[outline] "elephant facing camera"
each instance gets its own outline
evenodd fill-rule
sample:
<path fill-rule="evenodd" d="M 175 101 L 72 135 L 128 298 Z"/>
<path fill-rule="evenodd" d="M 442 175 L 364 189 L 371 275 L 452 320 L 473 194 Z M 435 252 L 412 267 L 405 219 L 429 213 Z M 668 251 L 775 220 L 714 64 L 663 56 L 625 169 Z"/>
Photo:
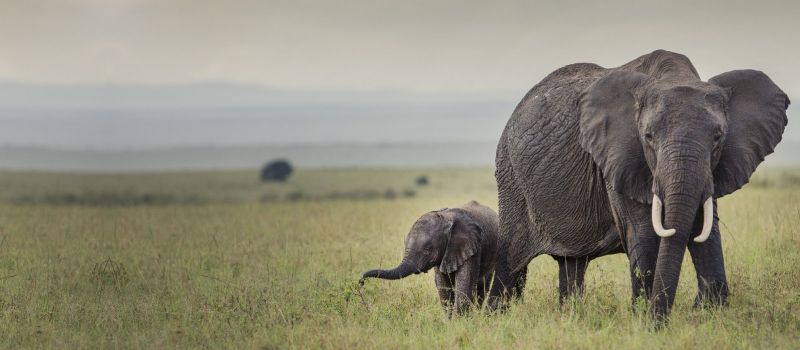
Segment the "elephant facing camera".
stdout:
<path fill-rule="evenodd" d="M 403 259 L 397 267 L 388 270 L 378 269 L 365 272 L 359 282 L 363 284 L 367 278 L 376 278 L 388 280 L 402 279 L 411 275 L 435 270 L 435 282 L 441 303 L 446 313 L 463 314 L 473 307 L 482 305 L 491 285 L 500 246 L 499 235 L 499 217 L 493 210 L 475 201 L 471 201 L 462 206 L 432 211 L 424 214 L 413 224 L 405 240 L 405 247 Z"/>

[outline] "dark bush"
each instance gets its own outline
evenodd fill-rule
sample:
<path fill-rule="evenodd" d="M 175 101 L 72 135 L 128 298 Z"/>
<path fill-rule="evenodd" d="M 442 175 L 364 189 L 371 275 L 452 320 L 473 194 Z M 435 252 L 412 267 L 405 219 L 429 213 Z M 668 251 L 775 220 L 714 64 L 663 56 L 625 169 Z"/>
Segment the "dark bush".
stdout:
<path fill-rule="evenodd" d="M 422 175 L 418 177 L 417 178 L 415 181 L 418 186 L 425 186 L 429 184 L 429 181 L 427 176 L 426 175 Z"/>
<path fill-rule="evenodd" d="M 67 206 L 113 207 L 136 206 L 175 205 L 208 204 L 210 199 L 194 195 L 179 195 L 156 193 L 117 193 L 83 192 L 71 193 L 55 193 L 36 196 L 25 195 L 10 199 L 10 203 L 21 205 L 30 205 L 37 204 Z"/>
<path fill-rule="evenodd" d="M 268 163 L 262 168 L 261 175 L 261 180 L 267 182 L 271 181 L 276 182 L 282 182 L 286 181 L 293 172 L 293 168 L 287 160 L 282 159 L 280 160 L 275 160 Z"/>

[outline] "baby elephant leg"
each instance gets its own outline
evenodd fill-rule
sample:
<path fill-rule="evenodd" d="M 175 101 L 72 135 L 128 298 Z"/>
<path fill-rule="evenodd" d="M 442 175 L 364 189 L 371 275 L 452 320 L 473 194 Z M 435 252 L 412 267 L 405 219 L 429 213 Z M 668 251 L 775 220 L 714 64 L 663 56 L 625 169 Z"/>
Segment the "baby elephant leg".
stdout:
<path fill-rule="evenodd" d="M 494 272 L 478 279 L 477 288 L 476 293 L 477 291 L 477 297 L 476 304 L 478 307 L 482 307 L 485 300 L 489 299 L 490 294 L 493 287 L 492 285 L 494 277 Z"/>
<path fill-rule="evenodd" d="M 584 288 L 584 277 L 589 260 L 587 257 L 578 257 L 580 258 L 554 256 L 559 265 L 559 300 L 562 304 L 568 297 L 576 295 L 582 295 Z"/>
<path fill-rule="evenodd" d="M 442 307 L 444 308 L 445 312 L 449 314 L 455 302 L 454 283 L 453 279 L 448 275 L 439 271 L 436 267 L 435 274 L 435 282 Z"/>
<path fill-rule="evenodd" d="M 476 304 L 477 300 L 477 293 L 476 286 L 480 271 L 479 260 L 478 255 L 476 255 L 466 261 L 455 273 L 455 286 L 454 290 L 455 294 L 455 312 L 458 314 L 463 314 L 467 312 L 473 304 Z"/>

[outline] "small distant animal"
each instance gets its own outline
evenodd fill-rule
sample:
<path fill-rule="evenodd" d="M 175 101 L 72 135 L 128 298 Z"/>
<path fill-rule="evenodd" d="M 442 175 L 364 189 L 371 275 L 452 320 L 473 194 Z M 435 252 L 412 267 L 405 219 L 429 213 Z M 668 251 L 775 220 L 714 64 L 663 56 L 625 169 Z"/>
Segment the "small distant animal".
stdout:
<path fill-rule="evenodd" d="M 360 281 L 362 285 L 367 278 L 377 278 L 391 280 L 401 279 L 413 274 L 423 273 L 435 268 L 435 282 L 441 303 L 447 313 L 463 314 L 473 305 L 480 306 L 491 284 L 499 244 L 499 217 L 493 210 L 475 201 L 471 201 L 460 207 L 443 209 L 426 213 L 413 224 L 405 240 L 405 251 L 403 259 L 398 266 L 390 270 L 376 269 L 365 272 Z"/>

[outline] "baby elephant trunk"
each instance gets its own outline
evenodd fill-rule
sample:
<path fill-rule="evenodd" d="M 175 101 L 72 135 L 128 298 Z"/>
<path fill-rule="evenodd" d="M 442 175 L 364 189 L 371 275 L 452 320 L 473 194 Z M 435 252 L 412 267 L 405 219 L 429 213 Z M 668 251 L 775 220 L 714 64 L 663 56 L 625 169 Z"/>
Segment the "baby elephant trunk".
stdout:
<path fill-rule="evenodd" d="M 377 278 L 390 280 L 394 280 L 401 279 L 410 275 L 420 272 L 418 268 L 413 264 L 412 264 L 405 261 L 395 268 L 390 270 L 386 270 L 378 269 L 368 271 L 364 273 L 359 281 L 360 285 L 364 283 L 365 279 L 370 278 Z"/>

